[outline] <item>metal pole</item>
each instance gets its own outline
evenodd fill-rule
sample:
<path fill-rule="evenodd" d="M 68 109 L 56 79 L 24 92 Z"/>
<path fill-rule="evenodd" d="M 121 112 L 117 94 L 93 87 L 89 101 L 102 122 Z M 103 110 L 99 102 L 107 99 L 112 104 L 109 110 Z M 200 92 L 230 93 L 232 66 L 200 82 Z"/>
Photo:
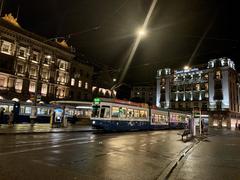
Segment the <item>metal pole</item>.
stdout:
<path fill-rule="evenodd" d="M 0 18 L 2 15 L 3 8 L 4 0 L 1 1 L 0 14 Z"/>
<path fill-rule="evenodd" d="M 193 114 L 192 123 L 193 132 L 193 136 L 196 136 L 196 130 L 195 117 L 195 110 L 193 110 Z"/>
<path fill-rule="evenodd" d="M 200 107 L 199 111 L 200 109 L 199 114 L 200 112 L 199 117 L 199 124 L 200 128 L 199 126 L 200 134 L 201 136 L 202 134 L 202 127 L 201 114 L 201 108 Z"/>
<path fill-rule="evenodd" d="M 20 6 L 18 6 L 17 13 L 16 19 L 17 17 L 17 20 L 19 16 Z"/>

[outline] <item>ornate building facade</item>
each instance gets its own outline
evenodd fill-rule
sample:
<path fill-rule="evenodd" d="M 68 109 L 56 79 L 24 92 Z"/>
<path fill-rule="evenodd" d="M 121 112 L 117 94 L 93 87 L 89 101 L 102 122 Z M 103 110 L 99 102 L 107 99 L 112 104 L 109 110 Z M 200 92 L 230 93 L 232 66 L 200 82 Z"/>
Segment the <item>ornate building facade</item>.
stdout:
<path fill-rule="evenodd" d="M 72 64 L 70 74 L 70 95 L 70 99 L 75 100 L 84 100 L 84 101 L 88 100 L 88 101 L 92 100 L 92 81 L 93 71 L 93 67 L 90 66 L 85 64 L 79 63 L 79 62 L 75 60 L 70 64 Z"/>
<path fill-rule="evenodd" d="M 59 42 L 54 42 L 30 32 L 20 27 L 16 20 L 10 14 L 0 19 L 0 98 L 9 99 L 17 98 L 22 101 L 30 100 L 34 101 L 38 99 L 39 100 L 48 102 L 52 100 L 61 99 L 69 99 L 77 97 L 75 95 L 71 96 L 72 89 L 75 89 L 71 85 L 71 79 L 77 71 L 73 71 L 71 67 L 76 66 L 76 67 L 83 66 L 82 69 L 86 69 L 85 65 L 73 65 L 75 56 L 71 48 L 67 45 L 65 41 Z M 87 97 L 90 98 L 91 94 L 91 76 L 92 70 L 90 67 L 88 78 L 84 80 L 85 85 L 85 89 L 89 89 Z M 80 62 L 75 64 L 81 64 Z"/>
<path fill-rule="evenodd" d="M 196 108 L 200 109 L 206 113 L 209 117 L 209 126 L 228 127 L 235 127 L 236 124 L 240 124 L 240 108 L 239 83 L 238 74 L 235 68 L 235 63 L 228 58 L 211 59 L 207 64 L 190 68 L 172 71 L 171 69 L 158 69 L 157 74 L 156 105 L 159 107 L 186 110 L 192 110 Z"/>

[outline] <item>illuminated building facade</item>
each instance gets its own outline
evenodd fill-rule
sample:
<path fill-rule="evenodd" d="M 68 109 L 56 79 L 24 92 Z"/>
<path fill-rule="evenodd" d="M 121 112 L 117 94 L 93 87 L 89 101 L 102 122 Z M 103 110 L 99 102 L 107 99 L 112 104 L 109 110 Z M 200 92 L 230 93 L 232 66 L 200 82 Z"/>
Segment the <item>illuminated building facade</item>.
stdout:
<path fill-rule="evenodd" d="M 23 29 L 10 14 L 0 19 L 0 98 L 9 99 L 17 98 L 22 101 L 30 100 L 34 101 L 37 99 L 46 102 L 58 99 L 69 99 L 77 97 L 75 95 L 71 97 L 71 93 L 74 88 L 71 84 L 71 78 L 75 78 L 75 74 L 79 69 L 79 75 L 80 73 L 79 66 L 86 71 L 89 71 L 89 75 L 76 77 L 79 86 L 80 79 L 82 79 L 82 85 L 84 88 L 84 93 L 91 93 L 91 75 L 92 69 L 85 66 L 80 63 L 73 60 L 75 56 L 73 53 L 72 48 L 68 47 L 65 41 L 59 42 L 58 41 L 54 42 Z M 74 71 L 73 66 L 74 66 L 78 69 Z M 90 98 L 89 94 L 85 97 Z"/>
<path fill-rule="evenodd" d="M 236 72 L 234 62 L 227 58 L 212 59 L 207 64 L 190 68 L 186 67 L 185 69 L 172 71 L 171 69 L 159 69 L 157 72 L 157 81 L 156 104 L 158 107 L 184 110 L 192 110 L 196 108 L 200 109 L 209 115 L 209 126 L 228 127 L 235 127 L 236 124 L 240 124 L 240 117 L 239 108 L 240 102 L 239 97 L 239 77 L 237 71 Z"/>
<path fill-rule="evenodd" d="M 75 60 L 71 62 L 70 81 L 70 99 L 75 100 L 92 100 L 92 81 L 93 71 L 93 67 L 79 62 Z"/>

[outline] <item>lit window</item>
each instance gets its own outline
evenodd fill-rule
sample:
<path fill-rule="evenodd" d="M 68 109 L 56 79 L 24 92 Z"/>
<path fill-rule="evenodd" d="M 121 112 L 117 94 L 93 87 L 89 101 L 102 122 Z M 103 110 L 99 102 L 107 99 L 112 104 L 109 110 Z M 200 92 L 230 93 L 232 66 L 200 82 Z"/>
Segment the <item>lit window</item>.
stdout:
<path fill-rule="evenodd" d="M 29 87 L 29 92 L 35 92 L 36 84 L 35 82 L 30 82 Z"/>
<path fill-rule="evenodd" d="M 49 78 L 49 74 L 48 70 L 44 69 L 42 72 L 42 78 L 44 79 L 48 79 Z"/>
<path fill-rule="evenodd" d="M 65 89 L 60 87 L 59 86 L 56 93 L 56 97 L 59 98 L 64 98 L 65 96 Z"/>
<path fill-rule="evenodd" d="M 221 79 L 221 73 L 222 72 L 218 71 L 216 73 L 216 79 Z"/>
<path fill-rule="evenodd" d="M 36 76 L 37 74 L 36 67 L 31 67 L 30 72 L 29 71 L 30 76 Z"/>
<path fill-rule="evenodd" d="M 196 84 L 196 90 L 199 91 L 200 89 L 200 84 Z"/>
<path fill-rule="evenodd" d="M 73 77 L 71 80 L 71 86 L 74 86 L 75 82 L 75 79 Z"/>
<path fill-rule="evenodd" d="M 208 90 L 208 83 L 205 83 L 205 90 Z"/>
<path fill-rule="evenodd" d="M 2 53 L 9 54 L 10 56 L 11 52 L 11 45 L 13 45 L 9 42 L 5 41 L 4 40 L 2 44 L 1 51 Z"/>
<path fill-rule="evenodd" d="M 79 80 L 78 85 L 78 87 L 82 87 L 82 82 L 83 81 Z"/>
<path fill-rule="evenodd" d="M 85 89 L 88 89 L 88 83 L 86 81 L 85 85 Z"/>
<path fill-rule="evenodd" d="M 209 96 L 207 91 L 205 94 L 205 98 L 208 98 Z"/>
<path fill-rule="evenodd" d="M 60 72 L 58 77 L 57 80 L 58 82 L 63 83 L 63 84 L 67 82 L 67 74 L 62 72 Z"/>
<path fill-rule="evenodd" d="M 44 97 L 45 95 L 46 97 L 48 89 L 48 85 L 46 84 L 42 84 L 41 93 Z"/>
<path fill-rule="evenodd" d="M 19 52 L 19 57 L 25 58 L 26 56 L 26 48 L 22 47 L 20 47 Z"/>
<path fill-rule="evenodd" d="M 34 51 L 32 56 L 32 60 L 38 62 L 39 60 L 39 53 L 35 51 Z"/>
<path fill-rule="evenodd" d="M 23 65 L 19 64 L 17 66 L 17 72 L 19 73 L 23 73 Z"/>
<path fill-rule="evenodd" d="M 5 82 L 5 78 L 4 77 L 0 77 L 0 87 L 4 87 Z"/>
<path fill-rule="evenodd" d="M 45 55 L 44 58 L 43 64 L 48 65 L 49 65 L 52 58 L 51 55 Z"/>
<path fill-rule="evenodd" d="M 15 86 L 15 90 L 17 90 L 19 92 L 23 91 L 22 90 L 23 80 L 21 79 L 16 79 Z"/>

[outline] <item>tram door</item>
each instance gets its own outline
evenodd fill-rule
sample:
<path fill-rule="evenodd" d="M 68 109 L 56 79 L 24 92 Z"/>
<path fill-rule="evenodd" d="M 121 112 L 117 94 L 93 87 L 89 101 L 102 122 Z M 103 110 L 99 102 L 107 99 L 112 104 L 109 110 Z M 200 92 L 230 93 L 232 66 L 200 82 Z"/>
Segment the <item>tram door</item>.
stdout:
<path fill-rule="evenodd" d="M 20 108 L 20 103 L 18 102 L 14 102 L 13 108 L 14 116 L 14 121 L 17 122 L 18 122 L 19 118 Z"/>
<path fill-rule="evenodd" d="M 51 114 L 51 124 L 53 125 L 54 124 L 58 126 L 60 126 L 62 122 L 63 118 L 63 112 L 64 112 L 62 108 L 56 108 L 52 111 L 54 112 Z"/>

